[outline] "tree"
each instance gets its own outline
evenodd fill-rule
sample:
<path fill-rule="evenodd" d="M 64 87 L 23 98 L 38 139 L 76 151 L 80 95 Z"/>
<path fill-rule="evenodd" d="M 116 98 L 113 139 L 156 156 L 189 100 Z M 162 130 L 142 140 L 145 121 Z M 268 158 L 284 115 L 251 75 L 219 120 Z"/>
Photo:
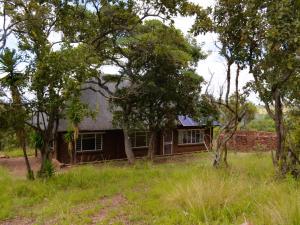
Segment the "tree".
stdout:
<path fill-rule="evenodd" d="M 0 54 L 0 73 L 8 73 L 8 75 L 0 80 L 0 86 L 4 87 L 9 89 L 11 97 L 11 103 L 10 107 L 6 106 L 7 110 L 5 113 L 6 115 L 6 123 L 9 125 L 5 127 L 7 128 L 12 127 L 15 132 L 20 145 L 22 148 L 26 165 L 27 171 L 27 177 L 30 179 L 34 179 L 34 175 L 32 170 L 30 164 L 27 154 L 26 143 L 26 137 L 25 120 L 28 119 L 28 116 L 25 109 L 23 105 L 21 93 L 26 85 L 25 77 L 22 73 L 17 71 L 17 67 L 20 62 L 21 64 L 21 57 L 17 54 L 15 50 L 11 50 L 7 48 Z"/>
<path fill-rule="evenodd" d="M 121 0 L 111 1 L 101 1 L 93 0 L 83 3 L 79 1 L 43 1 L 31 0 L 25 1 L 13 0 L 0 1 L 1 6 L 5 8 L 5 13 L 0 16 L 9 17 L 11 34 L 17 39 L 19 50 L 26 54 L 28 58 L 26 72 L 31 81 L 29 89 L 34 97 L 30 101 L 31 114 L 34 118 L 35 124 L 31 124 L 36 132 L 36 139 L 42 154 L 41 174 L 45 173 L 45 163 L 49 161 L 50 155 L 49 145 L 54 139 L 59 120 L 63 115 L 64 109 L 69 107 L 66 100 L 71 97 L 78 98 L 79 87 L 91 76 L 102 79 L 99 69 L 102 65 L 120 62 L 122 45 L 119 41 L 130 34 L 147 17 L 158 17 L 169 20 L 173 16 L 179 13 L 183 15 L 190 15 L 197 14 L 198 19 L 206 16 L 206 12 L 200 7 L 185 0 L 172 1 L 164 0 L 125 1 Z M 53 41 L 53 35 L 60 36 L 57 40 Z M 8 35 L 4 35 L 4 46 Z M 105 88 L 104 84 L 100 82 L 100 86 Z"/>
<path fill-rule="evenodd" d="M 255 119 L 255 116 L 258 110 L 257 109 L 256 105 L 249 101 L 245 103 L 246 105 L 247 111 L 246 109 L 245 115 L 242 121 L 242 125 L 241 125 L 243 129 L 246 129 L 248 124 Z"/>
<path fill-rule="evenodd" d="M 254 81 L 251 85 L 252 89 L 258 93 L 260 98 L 264 102 L 267 112 L 274 121 L 276 126 L 277 140 L 276 156 L 273 161 L 280 174 L 285 175 L 289 171 L 286 163 L 287 155 L 285 140 L 285 129 L 283 117 L 283 102 L 287 101 L 292 92 L 296 90 L 294 84 L 298 83 L 299 75 L 299 61 L 297 58 L 297 52 L 299 49 L 299 36 L 300 32 L 299 19 L 300 14 L 299 12 L 300 6 L 299 1 L 290 0 L 276 1 L 263 1 L 255 0 L 245 1 L 241 0 L 229 1 L 218 0 L 212 15 L 218 29 L 211 29 L 219 34 L 221 42 L 231 46 L 231 52 L 234 57 L 236 62 L 243 67 L 248 66 L 250 73 L 254 76 Z"/>
<path fill-rule="evenodd" d="M 126 126 L 135 129 L 138 127 L 142 127 L 150 132 L 150 139 L 149 144 L 148 157 L 152 159 L 156 148 L 156 139 L 158 132 L 174 127 L 178 115 L 184 115 L 195 116 L 201 89 L 202 77 L 196 74 L 192 66 L 197 64 L 198 60 L 204 57 L 194 40 L 185 38 L 180 31 L 172 27 L 169 27 L 157 20 L 150 20 L 138 26 L 133 35 L 124 41 L 124 55 L 127 61 L 120 72 L 121 76 L 128 81 L 128 84 L 116 91 L 115 96 L 112 102 L 116 108 L 122 107 L 122 122 L 126 122 Z"/>
<path fill-rule="evenodd" d="M 74 131 L 74 140 L 77 140 L 78 130 L 78 125 L 85 116 L 89 116 L 88 106 L 84 103 L 79 101 L 81 86 L 85 81 L 87 77 L 94 76 L 95 73 L 99 73 L 95 69 L 90 67 L 91 63 L 86 57 L 90 53 L 86 53 L 87 49 L 83 46 L 77 46 L 79 47 L 62 49 L 59 51 L 47 53 L 42 62 L 39 62 L 38 66 L 31 71 L 30 75 L 33 79 L 31 89 L 36 95 L 31 101 L 31 107 L 36 123 L 33 124 L 33 127 L 37 133 L 38 138 L 42 140 L 39 146 L 42 158 L 41 175 L 45 172 L 46 166 L 52 158 L 50 156 L 51 152 L 50 145 L 55 139 L 59 123 L 59 119 L 64 118 L 68 118 Z"/>
<path fill-rule="evenodd" d="M 11 22 L 15 24 L 12 34 L 18 39 L 18 49 L 26 56 L 25 73 L 29 80 L 28 95 L 22 95 L 23 99 L 27 98 L 26 108 L 31 116 L 31 122 L 24 121 L 35 130 L 35 144 L 39 149 L 41 153 L 41 167 L 39 173 L 42 176 L 48 176 L 47 169 L 51 167 L 51 151 L 50 147 L 56 136 L 59 119 L 66 117 L 66 108 L 72 105 L 72 99 L 79 98 L 80 87 L 89 76 L 93 76 L 98 71 L 90 66 L 95 62 L 88 46 L 82 44 L 75 47 L 66 41 L 60 40 L 53 42 L 50 36 L 60 31 L 60 23 L 62 18 L 59 12 L 61 5 L 61 1 L 23 1 L 11 0 L 6 3 L 15 9 L 10 8 L 7 12 Z M 52 47 L 58 43 L 62 43 L 57 50 Z"/>
<path fill-rule="evenodd" d="M 288 157 L 287 161 L 287 165 L 289 168 L 290 172 L 294 177 L 299 178 L 300 178 L 300 162 L 299 158 L 300 152 L 300 130 L 299 126 L 300 118 L 300 109 L 299 105 L 295 105 L 295 106 L 288 109 L 287 115 L 285 119 L 287 126 L 287 138 L 288 148 L 287 153 Z"/>
<path fill-rule="evenodd" d="M 64 4 L 60 14 L 66 19 L 62 20 L 61 26 L 66 38 L 69 42 L 84 43 L 93 47 L 98 59 L 105 64 L 115 65 L 121 69 L 123 74 L 118 77 L 113 79 L 118 87 L 124 77 L 129 76 L 132 71 L 125 69 L 130 64 L 124 62 L 128 59 L 125 47 L 127 43 L 123 42 L 134 35 L 136 28 L 140 26 L 145 19 L 152 17 L 158 17 L 165 21 L 173 22 L 171 17 L 180 14 L 186 16 L 196 15 L 196 22 L 207 21 L 207 11 L 195 4 L 190 3 L 186 0 L 171 1 L 167 0 L 160 0 L 126 1 L 116 1 L 91 1 L 84 5 L 77 4 L 73 5 Z M 120 123 L 124 130 L 125 150 L 128 159 L 130 163 L 134 163 L 134 156 L 131 149 L 127 126 L 124 122 Z M 107 96 L 111 101 L 115 99 L 115 93 L 111 92 L 106 86 L 107 82 L 101 73 L 90 83 L 98 84 L 99 88 L 104 88 L 111 96 Z M 129 114 L 131 106 L 126 104 L 123 109 Z M 125 113 L 122 121 L 127 121 L 127 119 Z"/>

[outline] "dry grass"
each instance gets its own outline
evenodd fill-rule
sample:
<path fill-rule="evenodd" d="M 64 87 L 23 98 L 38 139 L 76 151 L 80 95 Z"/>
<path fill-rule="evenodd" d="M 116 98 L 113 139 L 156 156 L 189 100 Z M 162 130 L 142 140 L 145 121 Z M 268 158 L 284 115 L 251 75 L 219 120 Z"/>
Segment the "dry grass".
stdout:
<path fill-rule="evenodd" d="M 192 160 L 184 159 L 184 163 L 177 159 L 170 160 L 166 163 L 155 164 L 144 162 L 139 162 L 133 167 L 117 165 L 110 163 L 94 166 L 85 165 L 76 167 L 65 173 L 59 174 L 52 179 L 46 181 L 38 180 L 32 182 L 23 180 L 10 176 L 6 170 L 0 168 L 0 220 L 21 221 L 31 217 L 34 224 L 175 224 L 207 224 L 212 225 L 241 224 L 246 220 L 258 225 L 296 225 L 300 224 L 300 196 L 299 183 L 291 178 L 283 180 L 275 180 L 273 169 L 269 155 L 263 154 L 231 154 L 229 158 L 231 166 L 227 168 L 216 169 L 212 168 L 209 154 L 202 153 L 194 156 Z M 102 201 L 106 198 L 110 201 Z"/>

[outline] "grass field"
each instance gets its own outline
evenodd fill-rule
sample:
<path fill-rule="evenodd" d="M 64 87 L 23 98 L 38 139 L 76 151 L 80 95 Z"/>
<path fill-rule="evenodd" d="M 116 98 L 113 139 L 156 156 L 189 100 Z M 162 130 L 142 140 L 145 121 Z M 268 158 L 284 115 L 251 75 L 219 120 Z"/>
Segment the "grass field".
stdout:
<path fill-rule="evenodd" d="M 12 158 L 19 157 L 23 157 L 23 152 L 21 148 L 14 148 L 12 149 L 7 149 L 0 151 L 0 155 L 8 156 L 8 157 Z M 29 156 L 33 156 L 35 152 L 34 153 L 34 149 L 30 148 L 28 148 L 27 151 L 27 155 Z"/>
<path fill-rule="evenodd" d="M 18 224 L 31 219 L 33 224 L 149 224 L 207 224 L 211 225 L 240 224 L 247 220 L 256 225 L 293 225 L 300 224 L 300 184 L 291 178 L 283 180 L 276 180 L 269 155 L 263 154 L 233 154 L 229 155 L 230 168 L 214 169 L 211 165 L 210 155 L 202 153 L 182 162 L 180 158 L 166 163 L 154 164 L 146 162 L 139 162 L 133 167 L 112 163 L 97 165 L 88 165 L 75 167 L 64 173 L 58 174 L 52 179 L 46 181 L 38 180 L 32 182 L 13 177 L 4 168 L 0 169 L 0 221 L 9 220 L 10 224 Z"/>

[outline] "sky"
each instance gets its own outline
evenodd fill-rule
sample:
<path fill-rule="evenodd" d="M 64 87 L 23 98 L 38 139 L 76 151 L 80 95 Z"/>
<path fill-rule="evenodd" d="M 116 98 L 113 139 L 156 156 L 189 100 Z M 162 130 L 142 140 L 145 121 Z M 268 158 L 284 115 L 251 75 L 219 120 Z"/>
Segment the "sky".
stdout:
<path fill-rule="evenodd" d="M 200 35 L 196 37 L 198 43 L 203 45 L 202 50 L 207 53 L 209 53 L 208 57 L 204 60 L 202 60 L 198 63 L 197 72 L 199 75 L 203 76 L 206 81 L 209 81 L 211 77 L 211 74 L 213 74 L 213 78 L 211 82 L 210 89 L 211 92 L 218 96 L 220 88 L 223 86 L 226 79 L 226 74 L 225 61 L 218 53 L 218 49 L 214 46 L 218 38 L 217 34 L 209 33 L 204 35 Z M 194 22 L 193 18 L 189 17 L 184 17 L 178 16 L 175 20 L 175 27 L 181 30 L 184 34 L 188 34 L 188 32 Z M 253 76 L 245 70 L 240 73 L 240 79 L 239 90 L 249 81 L 253 80 Z M 205 8 L 214 6 L 215 0 L 190 0 L 190 1 L 198 4 Z M 253 92 L 248 99 L 256 104 L 260 103 L 257 97 Z M 234 87 L 234 77 L 231 84 L 232 90 Z"/>
<path fill-rule="evenodd" d="M 209 33 L 204 35 L 200 35 L 196 37 L 198 43 L 202 45 L 202 50 L 207 53 L 209 53 L 207 58 L 204 60 L 202 60 L 198 63 L 197 72 L 200 75 L 207 81 L 209 81 L 211 77 L 211 74 L 213 74 L 213 78 L 211 82 L 210 88 L 210 92 L 217 96 L 219 95 L 219 91 L 224 84 L 226 76 L 225 62 L 223 58 L 218 54 L 218 50 L 215 46 L 215 42 L 218 40 L 218 36 L 215 34 Z M 176 28 L 181 30 L 184 34 L 188 34 L 188 32 L 192 25 L 194 21 L 192 17 L 183 17 L 179 16 L 174 19 Z M 242 71 L 240 77 L 240 83 L 239 87 L 240 89 L 249 81 L 253 79 L 251 74 L 246 71 Z M 215 0 L 190 0 L 190 1 L 200 5 L 204 8 L 215 5 Z M 12 37 L 10 37 L 7 43 L 7 47 L 16 48 L 17 44 L 16 39 Z M 257 97 L 254 93 L 249 96 L 249 100 L 257 104 L 260 102 Z M 115 68 L 110 67 L 106 67 L 102 69 L 108 73 L 113 73 L 117 72 Z M 55 41 L 59 40 L 60 34 L 52 34 L 51 40 Z M 232 79 L 232 88 L 234 88 L 234 79 Z M 0 25 L 2 28 L 2 22 L 0 19 Z"/>

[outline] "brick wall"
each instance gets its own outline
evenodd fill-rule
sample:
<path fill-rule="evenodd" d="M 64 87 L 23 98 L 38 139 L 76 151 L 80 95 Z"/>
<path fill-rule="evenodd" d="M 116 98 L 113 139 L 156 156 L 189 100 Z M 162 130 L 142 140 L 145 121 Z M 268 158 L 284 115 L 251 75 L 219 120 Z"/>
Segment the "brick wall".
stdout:
<path fill-rule="evenodd" d="M 228 148 L 240 151 L 260 150 L 265 151 L 271 150 L 276 148 L 276 134 L 272 132 L 267 132 L 247 131 L 237 131 L 235 135 L 232 137 L 228 143 Z"/>

